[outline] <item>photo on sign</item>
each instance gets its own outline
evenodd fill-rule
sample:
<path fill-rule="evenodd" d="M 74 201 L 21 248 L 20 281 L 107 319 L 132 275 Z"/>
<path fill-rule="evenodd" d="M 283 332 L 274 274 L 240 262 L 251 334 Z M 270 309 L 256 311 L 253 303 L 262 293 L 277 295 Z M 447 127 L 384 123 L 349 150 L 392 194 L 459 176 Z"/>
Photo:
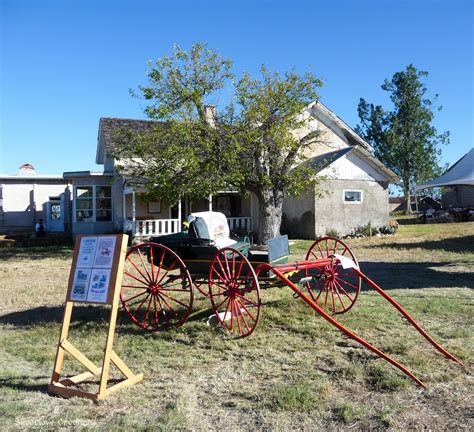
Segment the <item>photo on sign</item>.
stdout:
<path fill-rule="evenodd" d="M 94 263 L 93 267 L 110 268 L 112 267 L 115 247 L 116 237 L 99 237 L 97 247 Z"/>
<path fill-rule="evenodd" d="M 101 303 L 105 303 L 107 300 L 109 287 L 110 277 L 110 270 L 94 269 L 92 272 L 90 285 L 87 297 L 87 301 Z"/>
<path fill-rule="evenodd" d="M 83 237 L 81 241 L 79 252 L 77 265 L 81 267 L 92 267 L 95 255 L 98 237 Z"/>
<path fill-rule="evenodd" d="M 86 301 L 91 273 L 91 269 L 84 269 L 78 268 L 75 273 L 71 292 L 70 299 L 73 301 Z"/>

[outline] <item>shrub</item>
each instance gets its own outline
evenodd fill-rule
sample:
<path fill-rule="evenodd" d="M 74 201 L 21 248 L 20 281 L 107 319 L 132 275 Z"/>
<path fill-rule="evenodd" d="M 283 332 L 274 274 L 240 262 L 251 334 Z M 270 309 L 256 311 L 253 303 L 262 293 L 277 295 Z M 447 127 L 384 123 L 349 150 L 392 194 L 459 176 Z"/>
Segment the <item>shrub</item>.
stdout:
<path fill-rule="evenodd" d="M 378 233 L 378 229 L 377 228 L 372 226 L 370 222 L 368 224 L 364 226 L 360 226 L 356 228 L 355 227 L 354 234 L 357 235 L 362 235 L 368 237 L 370 237 L 377 234 Z"/>
<path fill-rule="evenodd" d="M 337 230 L 333 229 L 328 229 L 326 232 L 326 236 L 335 237 L 335 238 L 339 238 L 340 235 L 339 234 Z"/>

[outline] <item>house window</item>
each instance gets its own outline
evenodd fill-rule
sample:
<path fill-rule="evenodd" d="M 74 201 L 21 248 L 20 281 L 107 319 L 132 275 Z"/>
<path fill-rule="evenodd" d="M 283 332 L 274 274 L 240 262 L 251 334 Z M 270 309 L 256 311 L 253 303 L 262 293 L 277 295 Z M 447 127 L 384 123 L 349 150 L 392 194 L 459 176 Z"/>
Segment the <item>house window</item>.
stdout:
<path fill-rule="evenodd" d="M 148 213 L 161 213 L 161 200 L 159 201 L 149 201 L 148 204 Z"/>
<path fill-rule="evenodd" d="M 96 221 L 112 221 L 112 205 L 111 186 L 96 186 L 96 196 L 95 200 L 96 204 Z"/>
<path fill-rule="evenodd" d="M 112 205 L 111 186 L 78 186 L 75 190 L 75 208 L 76 222 L 108 222 L 112 221 Z"/>
<path fill-rule="evenodd" d="M 93 186 L 89 186 L 85 187 L 76 187 L 76 221 L 78 222 L 93 221 Z"/>
<path fill-rule="evenodd" d="M 344 190 L 343 193 L 343 197 L 344 203 L 362 203 L 363 195 L 363 191 L 361 190 Z"/>

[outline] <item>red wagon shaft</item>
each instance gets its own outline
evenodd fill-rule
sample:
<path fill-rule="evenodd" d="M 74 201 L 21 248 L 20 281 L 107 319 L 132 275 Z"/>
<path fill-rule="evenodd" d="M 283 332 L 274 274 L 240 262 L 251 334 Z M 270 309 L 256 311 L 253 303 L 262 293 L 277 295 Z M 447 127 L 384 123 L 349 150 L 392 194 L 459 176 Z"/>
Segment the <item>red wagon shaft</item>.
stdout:
<path fill-rule="evenodd" d="M 333 271 L 337 267 L 342 268 L 341 261 L 338 257 L 333 256 L 331 259 L 323 259 L 312 262 L 308 261 L 278 266 L 273 267 L 265 263 L 260 265 L 256 270 L 257 277 L 262 270 L 269 270 L 313 309 L 326 320 L 348 336 L 355 340 L 397 368 L 404 373 L 419 385 L 425 386 L 414 374 L 402 365 L 338 322 L 321 307 L 317 303 L 317 299 L 311 298 L 307 295 L 293 282 L 284 274 L 293 270 L 305 270 L 307 273 L 309 270 L 320 269 L 324 270 L 319 274 L 324 276 L 328 271 L 335 277 L 340 276 L 337 271 Z M 351 272 L 364 281 L 392 304 L 436 349 L 448 358 L 463 366 L 464 364 L 434 341 L 404 309 L 391 297 L 374 282 L 364 274 L 363 274 L 355 264 L 352 268 L 344 269 L 344 275 L 348 275 L 347 271 Z M 326 300 L 329 293 L 334 297 L 334 290 L 338 290 L 337 286 L 330 281 L 326 281 L 325 287 L 326 291 Z M 324 291 L 320 290 L 318 296 Z"/>

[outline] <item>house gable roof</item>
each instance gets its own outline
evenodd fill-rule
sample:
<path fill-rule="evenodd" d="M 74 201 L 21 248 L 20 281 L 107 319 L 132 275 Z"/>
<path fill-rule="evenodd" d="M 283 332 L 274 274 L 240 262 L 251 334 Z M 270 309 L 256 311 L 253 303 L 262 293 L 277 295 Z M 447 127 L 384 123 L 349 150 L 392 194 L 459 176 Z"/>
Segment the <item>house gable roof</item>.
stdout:
<path fill-rule="evenodd" d="M 327 127 L 349 145 L 353 146 L 358 145 L 370 152 L 374 152 L 374 148 L 361 137 L 337 115 L 319 101 L 315 101 L 309 105 L 307 109 L 313 116 Z"/>
<path fill-rule="evenodd" d="M 390 182 L 395 183 L 399 182 L 398 176 L 372 155 L 374 148 L 362 138 L 338 116 L 318 100 L 309 105 L 307 109 L 310 114 L 343 140 L 349 147 L 333 152 L 329 152 L 311 159 L 313 163 L 325 165 L 321 169 L 331 164 L 336 160 L 354 149 L 361 156 Z M 96 157 L 96 163 L 100 164 L 104 164 L 107 152 L 113 149 L 114 145 L 113 140 L 113 134 L 118 130 L 124 128 L 129 129 L 137 133 L 142 133 L 151 132 L 155 126 L 163 126 L 165 123 L 159 121 L 115 118 L 103 117 L 99 122 L 98 143 Z"/>
<path fill-rule="evenodd" d="M 142 133 L 151 132 L 155 126 L 163 125 L 163 122 L 160 122 L 151 120 L 129 119 L 102 117 L 99 122 L 98 140 L 96 156 L 96 164 L 104 164 L 107 152 L 114 149 L 113 136 L 119 129 L 128 129 L 138 133 Z"/>
<path fill-rule="evenodd" d="M 368 151 L 360 146 L 352 146 L 322 154 L 309 159 L 308 162 L 312 166 L 316 168 L 318 173 L 322 171 L 333 164 L 338 160 L 345 156 L 349 156 L 352 153 L 364 161 L 375 170 L 390 183 L 398 183 L 399 179 L 397 175 L 378 160 L 371 155 Z"/>

